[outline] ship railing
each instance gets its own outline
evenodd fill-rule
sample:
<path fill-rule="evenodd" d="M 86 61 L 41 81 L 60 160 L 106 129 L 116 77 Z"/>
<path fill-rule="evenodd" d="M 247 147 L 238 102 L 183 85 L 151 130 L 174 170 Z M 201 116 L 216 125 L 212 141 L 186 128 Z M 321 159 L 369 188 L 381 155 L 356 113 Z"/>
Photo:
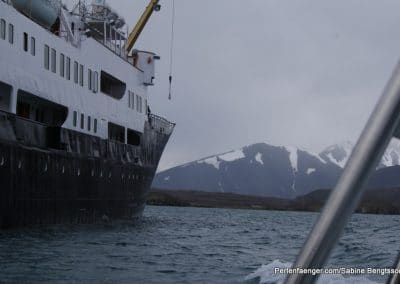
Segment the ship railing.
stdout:
<path fill-rule="evenodd" d="M 133 60 L 129 60 L 127 51 L 125 50 L 126 40 L 126 35 L 128 32 L 128 28 L 126 25 L 126 33 L 121 28 L 125 25 L 125 21 L 116 14 L 107 6 L 103 6 L 88 4 L 80 1 L 73 10 L 78 10 L 80 15 L 83 20 L 85 26 L 85 30 L 89 32 L 91 37 L 108 49 L 132 65 L 133 65 Z"/>
<path fill-rule="evenodd" d="M 97 29 L 92 25 L 86 22 L 85 25 L 85 29 L 90 31 L 90 36 L 96 41 L 100 44 L 131 65 L 137 68 L 129 56 L 124 47 L 126 39 L 124 36 L 124 34 L 117 30 L 109 29 L 108 25 L 105 21 L 102 25 L 104 25 L 104 30 L 108 30 L 107 32 L 114 35 L 115 39 L 113 40 L 107 37 L 104 32 Z"/>
<path fill-rule="evenodd" d="M 152 128 L 155 129 L 160 132 L 169 135 L 171 134 L 175 126 L 175 123 L 173 123 L 159 116 L 153 114 L 149 114 L 148 116 L 149 122 Z"/>

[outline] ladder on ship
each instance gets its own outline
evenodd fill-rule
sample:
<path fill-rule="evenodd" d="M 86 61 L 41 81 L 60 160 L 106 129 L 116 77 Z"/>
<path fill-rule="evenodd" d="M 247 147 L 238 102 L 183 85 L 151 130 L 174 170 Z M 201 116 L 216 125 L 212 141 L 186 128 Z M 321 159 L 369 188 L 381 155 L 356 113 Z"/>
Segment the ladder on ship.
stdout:
<path fill-rule="evenodd" d="M 400 61 L 396 67 L 365 127 L 357 142 L 340 178 L 334 189 L 331 193 L 319 217 L 309 235 L 293 267 L 305 269 L 322 268 L 325 264 L 333 248 L 340 237 L 347 222 L 355 210 L 361 198 L 364 189 L 369 177 L 376 167 L 388 145 L 390 141 L 393 137 L 400 138 Z M 285 281 L 286 284 L 315 283 L 319 275 L 305 274 L 290 274 Z M 400 274 L 392 274 L 387 283 L 393 284 L 400 283 Z M 396 268 L 400 269 L 400 258 L 398 258 Z"/>

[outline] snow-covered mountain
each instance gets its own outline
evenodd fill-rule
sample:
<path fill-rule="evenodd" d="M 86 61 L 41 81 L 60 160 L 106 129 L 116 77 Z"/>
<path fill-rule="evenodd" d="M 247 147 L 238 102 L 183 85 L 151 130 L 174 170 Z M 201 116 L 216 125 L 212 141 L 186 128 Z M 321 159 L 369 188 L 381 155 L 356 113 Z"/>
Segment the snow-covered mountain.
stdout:
<path fill-rule="evenodd" d="M 160 172 L 156 176 L 153 183 L 153 187 L 162 189 L 195 190 L 215 192 L 229 192 L 241 194 L 287 198 L 291 198 L 305 194 L 317 189 L 326 188 L 331 188 L 335 185 L 350 154 L 354 144 L 350 142 L 344 142 L 328 147 L 319 154 L 313 153 L 300 148 L 285 146 L 275 146 L 262 143 L 255 144 L 224 153 L 208 157 Z M 388 187 L 400 185 L 400 169 L 399 165 L 400 161 L 400 145 L 399 141 L 393 141 L 390 145 L 378 167 L 378 172 L 371 178 L 371 184 L 375 187 L 383 186 Z"/>
<path fill-rule="evenodd" d="M 321 158 L 327 161 L 334 163 L 342 168 L 343 168 L 349 157 L 355 144 L 349 141 L 344 142 L 340 143 L 330 146 L 320 153 Z M 382 158 L 377 168 L 378 169 L 399 165 L 400 165 L 400 143 L 398 139 L 393 139 L 389 145 Z"/>
<path fill-rule="evenodd" d="M 354 146 L 353 142 L 348 141 L 344 141 L 346 142 L 339 143 L 328 147 L 320 153 L 321 158 L 328 162 L 331 162 L 337 165 L 343 169 L 349 157 Z"/>
<path fill-rule="evenodd" d="M 259 143 L 228 152 L 209 157 L 167 170 L 156 175 L 153 186 L 157 188 L 191 190 L 200 190 L 216 192 L 229 192 L 243 194 L 289 198 L 308 193 L 310 188 L 327 188 L 333 186 L 342 169 L 334 163 L 324 160 L 317 154 L 308 152 L 300 148 L 285 146 L 275 146 Z"/>

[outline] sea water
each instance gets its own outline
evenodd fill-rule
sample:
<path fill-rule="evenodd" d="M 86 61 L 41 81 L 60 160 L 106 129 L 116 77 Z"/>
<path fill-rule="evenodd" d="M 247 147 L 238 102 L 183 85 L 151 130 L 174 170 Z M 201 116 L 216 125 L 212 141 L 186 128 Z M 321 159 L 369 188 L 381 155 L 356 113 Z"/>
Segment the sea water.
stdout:
<path fill-rule="evenodd" d="M 317 217 L 316 213 L 251 210 L 195 208 L 161 207 L 147 206 L 143 218 L 130 222 L 115 222 L 104 225 L 70 225 L 28 228 L 8 231 L 0 231 L 0 283 L 211 283 L 280 283 L 285 278 L 284 274 L 275 273 L 275 269 L 290 267 Z M 334 251 L 327 267 L 360 269 L 392 267 L 399 248 L 400 220 L 399 216 L 363 215 L 356 214 L 346 228 L 343 236 Z M 387 275 L 371 274 L 323 275 L 318 283 L 384 283 Z"/>

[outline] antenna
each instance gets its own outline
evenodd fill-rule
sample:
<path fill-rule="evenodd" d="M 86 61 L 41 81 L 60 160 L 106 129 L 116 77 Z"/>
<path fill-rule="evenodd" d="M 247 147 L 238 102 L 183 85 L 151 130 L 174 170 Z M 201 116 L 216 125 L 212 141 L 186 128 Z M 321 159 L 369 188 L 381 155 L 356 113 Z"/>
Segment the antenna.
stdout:
<path fill-rule="evenodd" d="M 171 100 L 172 98 L 171 94 L 172 86 L 172 78 L 173 60 L 174 41 L 174 33 L 175 15 L 175 0 L 173 0 L 172 3 L 172 10 L 171 29 L 171 33 L 170 52 L 170 57 L 169 76 L 169 94 L 168 99 Z"/>

